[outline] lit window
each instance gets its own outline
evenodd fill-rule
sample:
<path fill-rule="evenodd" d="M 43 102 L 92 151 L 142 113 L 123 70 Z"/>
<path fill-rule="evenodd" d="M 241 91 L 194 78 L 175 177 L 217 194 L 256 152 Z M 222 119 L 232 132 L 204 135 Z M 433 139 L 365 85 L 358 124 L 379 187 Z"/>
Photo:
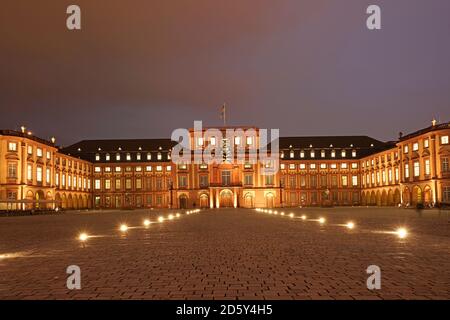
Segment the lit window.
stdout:
<path fill-rule="evenodd" d="M 142 171 L 142 167 L 141 166 L 137 166 L 135 169 L 136 172 L 141 172 Z"/>
<path fill-rule="evenodd" d="M 344 158 L 346 157 L 346 152 L 347 151 L 343 150 L 341 152 L 341 157 Z"/>
<path fill-rule="evenodd" d="M 358 168 L 358 163 L 352 163 L 351 166 L 352 169 L 354 169 Z"/>
<path fill-rule="evenodd" d="M 33 171 L 32 166 L 33 165 L 29 164 L 27 166 L 27 178 L 28 180 L 32 180 L 33 178 Z"/>
<path fill-rule="evenodd" d="M 199 168 L 203 170 L 208 168 L 207 164 L 203 163 L 199 165 Z M 245 168 L 249 168 L 248 165 L 250 164 L 246 163 L 244 166 Z M 251 169 L 251 164 L 250 167 Z"/>
<path fill-rule="evenodd" d="M 27 149 L 27 153 L 30 155 L 34 154 L 33 153 L 33 147 L 32 146 L 28 146 Z"/>
<path fill-rule="evenodd" d="M 335 158 L 336 154 L 335 150 L 332 150 L 331 153 L 331 157 L 334 158 Z"/>
<path fill-rule="evenodd" d="M 122 167 L 119 166 L 115 167 L 115 172 L 121 172 L 121 168 Z"/>
<path fill-rule="evenodd" d="M 293 163 L 289 164 L 289 169 L 292 170 L 296 169 L 296 168 L 295 164 L 291 164 Z"/>
<path fill-rule="evenodd" d="M 419 177 L 420 173 L 420 165 L 418 161 L 415 161 L 413 165 L 414 177 Z"/>
<path fill-rule="evenodd" d="M 96 166 L 94 169 L 94 172 L 98 172 L 96 173 L 101 172 L 101 167 Z"/>
<path fill-rule="evenodd" d="M 429 139 L 425 139 L 424 142 L 424 148 L 428 148 L 429 146 Z"/>
<path fill-rule="evenodd" d="M 341 163 L 341 169 L 347 169 L 348 167 L 347 163 Z"/>
<path fill-rule="evenodd" d="M 311 158 L 314 158 L 315 156 L 315 151 L 313 150 L 311 150 L 310 155 Z"/>
<path fill-rule="evenodd" d="M 120 161 L 121 158 L 120 153 L 117 153 L 116 156 L 116 161 Z"/>
<path fill-rule="evenodd" d="M 51 153 L 52 152 L 48 151 L 46 153 L 46 157 L 49 161 L 51 158 Z"/>
<path fill-rule="evenodd" d="M 141 153 L 137 153 L 136 158 L 138 161 L 141 160 Z"/>
<path fill-rule="evenodd" d="M 110 179 L 106 179 L 105 182 L 105 188 L 106 190 L 110 190 L 111 188 L 111 181 Z"/>
<path fill-rule="evenodd" d="M 281 158 L 284 159 L 284 151 L 282 151 L 280 155 Z"/>
<path fill-rule="evenodd" d="M 398 183 L 399 179 L 399 169 L 397 168 L 395 168 L 395 179 Z"/>
<path fill-rule="evenodd" d="M 126 160 L 129 161 L 131 160 L 131 155 L 132 154 L 128 153 L 126 155 Z"/>
<path fill-rule="evenodd" d="M 37 167 L 36 174 L 37 182 L 42 182 L 42 167 Z"/>
<path fill-rule="evenodd" d="M 110 161 L 110 154 L 109 153 L 105 155 L 107 156 L 105 157 L 106 161 Z"/>
<path fill-rule="evenodd" d="M 389 169 L 388 172 L 388 179 L 389 183 L 392 183 L 392 169 Z"/>
<path fill-rule="evenodd" d="M 55 178 L 55 185 L 58 186 L 59 186 L 59 173 L 56 173 Z"/>
<path fill-rule="evenodd" d="M 210 144 L 212 145 L 216 145 L 216 138 L 215 137 L 211 137 L 210 140 Z"/>
<path fill-rule="evenodd" d="M 335 163 L 333 163 L 330 165 L 331 169 L 336 169 L 337 168 L 337 164 Z"/>
<path fill-rule="evenodd" d="M 160 171 L 158 172 L 162 171 L 162 166 L 157 166 L 156 169 L 156 171 Z"/>
<path fill-rule="evenodd" d="M 197 145 L 199 146 L 203 146 L 203 144 L 204 142 L 202 137 L 199 137 L 197 141 Z"/>
<path fill-rule="evenodd" d="M 167 159 L 170 160 L 171 160 L 171 154 L 169 151 L 167 154 Z"/>
<path fill-rule="evenodd" d="M 100 155 L 97 153 L 95 156 L 95 160 L 98 161 L 100 161 Z"/>
<path fill-rule="evenodd" d="M 64 173 L 62 176 L 62 186 L 65 187 L 66 183 L 66 176 Z"/>
<path fill-rule="evenodd" d="M 151 153 L 147 153 L 147 160 L 151 160 Z"/>
<path fill-rule="evenodd" d="M 72 178 L 71 175 L 68 175 L 67 179 L 67 183 L 68 187 L 71 187 Z"/>
<path fill-rule="evenodd" d="M 300 170 L 301 169 L 306 169 L 306 164 L 302 163 L 299 165 Z"/>
<path fill-rule="evenodd" d="M 410 165 L 406 164 L 404 166 L 404 172 L 405 178 L 409 178 L 409 166 Z"/>
<path fill-rule="evenodd" d="M 355 158 L 356 156 L 356 150 L 353 150 L 352 153 L 352 157 Z"/>
<path fill-rule="evenodd" d="M 100 190 L 101 188 L 101 180 L 99 179 L 95 179 L 95 188 L 96 190 Z"/>
<path fill-rule="evenodd" d="M 325 151 L 326 150 L 321 150 L 321 157 L 324 158 L 325 158 L 325 154 L 326 156 Z"/>
<path fill-rule="evenodd" d="M 41 148 L 37 148 L 37 152 L 36 153 L 38 157 L 42 157 L 43 156 L 43 152 Z"/>
<path fill-rule="evenodd" d="M 326 169 L 327 167 L 328 166 L 324 163 L 321 163 L 320 166 L 321 169 Z"/>
<path fill-rule="evenodd" d="M 348 177 L 344 175 L 341 177 L 342 181 L 342 186 L 347 186 L 348 184 Z"/>
<path fill-rule="evenodd" d="M 111 167 L 105 167 L 104 170 L 106 172 L 111 172 Z"/>
<path fill-rule="evenodd" d="M 283 163 L 281 164 L 280 165 L 280 169 L 283 170 L 285 169 L 285 164 Z"/>
<path fill-rule="evenodd" d="M 253 138 L 251 137 L 246 137 L 246 141 L 247 145 L 252 145 L 253 143 Z"/>
<path fill-rule="evenodd" d="M 171 167 L 169 164 L 167 167 L 166 165 L 166 170 L 167 172 L 171 172 Z"/>
<path fill-rule="evenodd" d="M 150 166 L 146 166 L 146 171 L 150 172 L 151 170 L 152 172 L 152 167 Z"/>
<path fill-rule="evenodd" d="M 238 136 L 234 138 L 235 145 L 240 145 L 241 142 L 241 138 Z"/>
<path fill-rule="evenodd" d="M 430 174 L 430 161 L 431 160 L 427 159 L 425 161 L 425 174 L 428 175 Z"/>
<path fill-rule="evenodd" d="M 290 158 L 294 158 L 294 151 L 291 150 L 290 153 Z"/>
<path fill-rule="evenodd" d="M 127 166 L 126 168 L 125 166 L 125 171 L 127 172 L 131 172 L 132 171 L 132 167 L 131 166 Z"/>
<path fill-rule="evenodd" d="M 304 151 L 301 151 L 300 154 L 300 158 L 304 158 L 305 156 L 305 155 Z"/>
<path fill-rule="evenodd" d="M 418 142 L 414 143 L 413 144 L 412 150 L 414 151 L 418 151 L 419 150 L 419 146 Z"/>
<path fill-rule="evenodd" d="M 310 164 L 310 169 L 316 169 L 316 164 L 312 163 L 314 164 Z"/>
<path fill-rule="evenodd" d="M 162 159 L 162 155 L 163 154 L 159 153 L 157 155 L 157 160 L 161 160 Z"/>
<path fill-rule="evenodd" d="M 8 151 L 17 151 L 17 143 L 15 142 L 9 142 L 8 145 Z"/>
<path fill-rule="evenodd" d="M 448 144 L 449 142 L 449 136 L 441 136 L 441 144 Z"/>
<path fill-rule="evenodd" d="M 353 175 L 352 178 L 352 186 L 358 186 L 358 177 L 357 175 Z"/>
<path fill-rule="evenodd" d="M 408 145 L 405 145 L 404 148 L 404 152 L 406 155 L 409 151 Z"/>

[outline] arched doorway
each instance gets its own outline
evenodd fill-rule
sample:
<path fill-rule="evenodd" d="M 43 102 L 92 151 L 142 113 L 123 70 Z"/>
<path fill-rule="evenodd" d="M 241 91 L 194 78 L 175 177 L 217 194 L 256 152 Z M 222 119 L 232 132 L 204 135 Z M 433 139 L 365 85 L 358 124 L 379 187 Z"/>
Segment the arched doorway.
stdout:
<path fill-rule="evenodd" d="M 244 206 L 247 208 L 252 208 L 254 207 L 253 196 L 252 194 L 248 193 L 247 193 L 244 198 Z"/>
<path fill-rule="evenodd" d="M 33 207 L 34 196 L 33 192 L 29 190 L 26 195 L 27 205 L 26 203 L 26 208 L 27 210 L 31 210 Z"/>
<path fill-rule="evenodd" d="M 381 197 L 381 206 L 387 206 L 388 204 L 387 194 L 385 190 L 383 190 Z"/>
<path fill-rule="evenodd" d="M 370 200 L 369 205 L 376 205 L 376 198 L 375 193 L 376 192 L 372 191 L 370 196 Z"/>
<path fill-rule="evenodd" d="M 387 205 L 389 206 L 393 206 L 395 205 L 394 201 L 394 197 L 393 193 L 391 189 L 389 189 L 387 199 Z"/>
<path fill-rule="evenodd" d="M 403 190 L 402 196 L 402 200 L 404 205 L 409 205 L 410 203 L 410 192 L 408 187 L 405 187 Z"/>
<path fill-rule="evenodd" d="M 229 207 L 233 207 L 233 193 L 229 190 L 222 190 L 220 194 L 220 207 L 225 207 L 223 208 Z"/>
<path fill-rule="evenodd" d="M 182 209 L 186 209 L 188 206 L 188 199 L 186 195 L 183 194 L 179 196 L 179 208 Z"/>
<path fill-rule="evenodd" d="M 67 199 L 66 194 L 63 194 L 61 197 L 61 206 L 63 209 L 67 209 L 68 207 Z"/>
<path fill-rule="evenodd" d="M 47 192 L 46 196 L 46 200 L 49 201 L 53 200 L 52 194 L 51 192 Z M 46 204 L 46 208 L 48 209 L 52 209 L 54 204 L 50 202 L 49 202 L 47 203 Z"/>
<path fill-rule="evenodd" d="M 55 208 L 61 208 L 62 206 L 62 202 L 61 195 L 58 193 L 56 193 L 55 198 Z"/>
<path fill-rule="evenodd" d="M 68 209 L 72 209 L 73 207 L 73 201 L 72 196 L 73 195 L 69 194 L 67 200 L 67 207 Z"/>
<path fill-rule="evenodd" d="M 266 199 L 266 207 L 269 208 L 273 208 L 274 206 L 274 197 L 272 193 L 268 193 L 268 195 L 267 193 L 265 197 Z"/>
<path fill-rule="evenodd" d="M 376 203 L 374 203 L 378 206 L 381 206 L 381 195 L 380 191 L 377 191 L 376 194 Z"/>
<path fill-rule="evenodd" d="M 366 196 L 364 192 L 362 192 L 361 197 L 361 203 L 364 207 L 367 203 Z"/>
<path fill-rule="evenodd" d="M 36 192 L 35 197 L 35 208 L 37 209 L 41 209 L 45 208 L 45 205 L 39 202 L 45 200 L 45 196 L 43 191 L 41 190 L 40 190 Z"/>
<path fill-rule="evenodd" d="M 418 186 L 414 186 L 412 190 L 412 203 L 413 205 L 417 204 L 421 204 L 423 202 L 422 195 L 422 191 L 420 187 Z"/>
<path fill-rule="evenodd" d="M 425 206 L 426 205 L 428 205 L 432 203 L 432 197 L 431 188 L 427 185 L 424 189 L 423 196 Z"/>
<path fill-rule="evenodd" d="M 394 194 L 394 205 L 397 205 L 401 203 L 401 200 L 400 193 L 399 189 L 395 189 Z"/>
<path fill-rule="evenodd" d="M 200 197 L 199 201 L 200 207 L 201 208 L 208 208 L 209 205 L 208 204 L 209 200 L 208 202 L 208 195 L 206 194 L 202 194 Z"/>

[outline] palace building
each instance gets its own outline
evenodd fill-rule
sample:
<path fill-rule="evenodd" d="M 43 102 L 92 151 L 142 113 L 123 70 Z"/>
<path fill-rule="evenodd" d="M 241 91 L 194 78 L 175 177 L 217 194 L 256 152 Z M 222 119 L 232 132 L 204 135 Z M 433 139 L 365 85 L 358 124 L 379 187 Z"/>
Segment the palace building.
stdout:
<path fill-rule="evenodd" d="M 249 127 L 233 129 L 250 129 L 257 134 L 251 137 L 237 137 L 221 139 L 198 137 L 190 130 L 190 142 L 193 147 L 192 154 L 220 143 L 225 151 L 222 162 L 209 164 L 192 162 L 175 163 L 172 158 L 172 150 L 177 143 L 169 139 L 85 140 L 65 148 L 56 147 L 54 138 L 48 141 L 37 137 L 23 128 L 19 131 L 0 130 L 0 210 L 115 208 L 166 208 L 277 207 L 362 205 L 387 206 L 450 203 L 450 143 L 450 122 L 439 124 L 433 121 L 431 126 L 406 135 L 400 135 L 397 141 L 384 142 L 365 136 L 279 137 L 279 152 L 273 155 L 276 161 L 236 162 L 233 155 L 228 159 L 228 151 L 243 150 L 248 155 L 254 150 L 260 151 L 258 128 Z M 264 169 L 271 166 L 277 166 L 274 174 L 264 174 Z M 223 131 L 232 127 L 217 129 Z"/>

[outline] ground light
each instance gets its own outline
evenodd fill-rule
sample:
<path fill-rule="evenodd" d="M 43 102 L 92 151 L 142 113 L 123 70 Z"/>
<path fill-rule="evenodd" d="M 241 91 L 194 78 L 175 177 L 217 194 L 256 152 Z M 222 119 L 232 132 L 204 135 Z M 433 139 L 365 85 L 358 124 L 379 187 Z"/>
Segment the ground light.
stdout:
<path fill-rule="evenodd" d="M 294 218 L 294 214 L 292 213 L 290 213 L 289 216 L 290 218 Z"/>
<path fill-rule="evenodd" d="M 151 223 L 150 220 L 146 219 L 143 221 L 144 226 L 148 227 Z"/>
<path fill-rule="evenodd" d="M 306 215 L 302 215 L 301 218 L 302 220 L 306 220 L 307 218 L 307 216 Z"/>
<path fill-rule="evenodd" d="M 404 228 L 398 228 L 395 233 L 399 236 L 398 237 L 402 239 L 406 237 L 408 234 L 407 230 Z"/>
<path fill-rule="evenodd" d="M 84 242 L 88 239 L 88 235 L 85 233 L 81 233 L 78 238 L 81 242 Z"/>
<path fill-rule="evenodd" d="M 318 219 L 318 221 L 320 224 L 324 224 L 326 220 L 324 220 L 326 219 L 322 217 Z"/>
<path fill-rule="evenodd" d="M 347 223 L 346 226 L 348 229 L 353 229 L 355 226 L 354 222 L 351 222 L 351 221 Z"/>
<path fill-rule="evenodd" d="M 283 216 L 286 214 L 283 212 L 281 212 L 280 215 Z"/>
<path fill-rule="evenodd" d="M 179 218 L 180 217 L 180 213 L 176 213 L 176 217 Z"/>
<path fill-rule="evenodd" d="M 168 217 L 169 220 L 173 220 L 174 218 L 175 217 L 171 214 L 169 214 Z"/>
<path fill-rule="evenodd" d="M 164 220 L 164 217 L 160 216 L 159 218 L 158 216 L 158 220 L 161 224 Z"/>
<path fill-rule="evenodd" d="M 120 229 L 121 232 L 127 232 L 128 230 L 128 226 L 125 224 L 121 224 L 119 229 Z"/>

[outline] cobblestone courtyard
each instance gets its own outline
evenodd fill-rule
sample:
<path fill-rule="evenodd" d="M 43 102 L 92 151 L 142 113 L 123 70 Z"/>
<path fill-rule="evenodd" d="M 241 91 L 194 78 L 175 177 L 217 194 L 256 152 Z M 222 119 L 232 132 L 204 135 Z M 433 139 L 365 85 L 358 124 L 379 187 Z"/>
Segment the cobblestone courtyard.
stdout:
<path fill-rule="evenodd" d="M 151 210 L 71 212 L 55 215 L 0 218 L 0 299 L 298 299 L 450 299 L 450 224 L 446 211 L 424 210 L 421 215 L 414 210 L 390 208 L 306 208 L 278 210 L 278 215 L 241 209 L 226 209 L 206 210 L 188 215 L 180 211 L 181 217 L 161 223 L 156 222 L 158 216 L 178 212 Z M 81 290 L 67 290 L 66 285 L 66 267 L 77 264 L 81 269 Z M 381 290 L 368 290 L 366 286 L 366 268 L 373 264 L 381 267 Z M 408 236 L 402 239 L 392 232 L 401 226 L 407 228 Z M 84 247 L 77 238 L 83 230 L 91 236 Z M 126 234 L 117 230 L 122 222 L 130 227 Z M 154 222 L 146 229 L 141 222 L 147 218 Z M 351 220 L 355 223 L 355 229 L 346 228 L 344 224 Z M 327 218 L 323 225 L 314 220 L 321 217 Z M 301 220 L 300 215 L 307 215 L 307 220 Z M 292 211 L 296 217 L 288 217 Z"/>

